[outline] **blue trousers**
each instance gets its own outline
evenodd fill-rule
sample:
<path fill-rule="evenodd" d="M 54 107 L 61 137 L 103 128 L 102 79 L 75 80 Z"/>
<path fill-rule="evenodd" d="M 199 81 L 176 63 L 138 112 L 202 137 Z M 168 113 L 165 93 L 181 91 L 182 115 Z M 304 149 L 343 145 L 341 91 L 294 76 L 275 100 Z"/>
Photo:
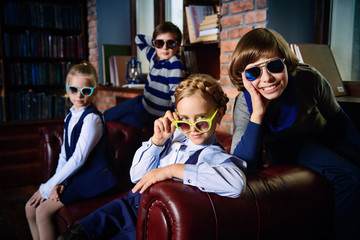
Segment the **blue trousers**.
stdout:
<path fill-rule="evenodd" d="M 139 205 L 141 200 L 142 194 L 137 193 L 133 194 L 130 190 L 123 198 L 119 198 L 112 201 L 98 209 L 80 221 L 79 224 L 83 227 L 86 232 L 89 239 L 98 239 L 100 240 L 107 239 L 136 240 L 136 226 L 138 210 Z"/>
<path fill-rule="evenodd" d="M 131 99 L 121 103 L 109 109 L 104 112 L 104 117 L 105 121 L 116 121 L 120 122 L 140 128 L 149 127 L 153 127 L 154 122 L 159 116 L 152 115 L 146 111 L 142 104 L 142 94 Z"/>
<path fill-rule="evenodd" d="M 298 160 L 298 164 L 310 168 L 324 176 L 331 182 L 334 188 L 335 198 L 335 227 L 336 239 L 343 240 L 360 238 L 360 168 L 337 153 L 333 150 L 319 143 L 313 143 L 305 145 L 303 149 L 299 153 Z"/>
<path fill-rule="evenodd" d="M 312 138 L 300 139 L 302 138 L 293 139 L 290 141 L 275 144 L 269 147 L 271 158 L 282 163 L 287 162 L 291 159 L 295 159 L 297 164 L 307 167 L 319 173 L 329 180 L 333 185 L 335 197 L 335 221 L 334 223 L 335 227 L 336 239 L 340 240 L 359 239 L 360 235 L 360 148 L 356 145 L 342 140 L 338 141 L 333 137 L 325 136 L 329 139 L 319 138 L 321 139 Z"/>

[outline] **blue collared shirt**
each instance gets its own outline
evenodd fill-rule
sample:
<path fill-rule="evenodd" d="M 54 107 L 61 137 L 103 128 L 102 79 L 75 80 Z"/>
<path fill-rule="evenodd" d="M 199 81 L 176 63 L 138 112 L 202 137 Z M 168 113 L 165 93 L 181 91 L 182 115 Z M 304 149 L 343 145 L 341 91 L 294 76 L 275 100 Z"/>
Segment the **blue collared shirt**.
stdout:
<path fill-rule="evenodd" d="M 212 192 L 222 196 L 236 198 L 243 192 L 246 181 L 245 175 L 242 169 L 246 169 L 246 162 L 225 152 L 221 147 L 215 144 L 219 142 L 216 138 L 216 135 L 211 136 L 205 144 L 197 145 L 187 138 L 181 132 L 176 129 L 172 137 L 161 147 L 154 145 L 151 140 L 145 141 L 135 154 L 130 172 L 131 179 L 133 183 L 137 183 L 144 175 L 153 169 L 170 165 L 171 164 L 184 164 L 189 158 L 193 154 L 198 150 L 203 149 L 200 154 L 196 165 L 190 164 L 186 164 L 184 171 L 184 176 L 183 183 L 194 186 L 205 192 Z"/>

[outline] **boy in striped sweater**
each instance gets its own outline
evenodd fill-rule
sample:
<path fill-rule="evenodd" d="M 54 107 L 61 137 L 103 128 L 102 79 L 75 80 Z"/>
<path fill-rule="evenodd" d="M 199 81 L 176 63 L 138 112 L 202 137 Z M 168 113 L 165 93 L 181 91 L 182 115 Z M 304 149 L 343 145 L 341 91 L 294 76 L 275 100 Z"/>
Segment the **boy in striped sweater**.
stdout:
<path fill-rule="evenodd" d="M 141 128 L 146 127 L 152 127 L 154 121 L 161 116 L 168 110 L 174 111 L 174 98 L 173 94 L 177 86 L 185 77 L 185 70 L 183 64 L 180 59 L 179 52 L 182 37 L 182 33 L 177 26 L 170 22 L 164 22 L 155 27 L 152 38 L 144 35 L 137 35 L 135 41 L 138 47 L 141 51 L 146 56 L 149 61 L 149 71 L 143 94 L 115 106 L 104 112 L 104 117 L 106 121 L 117 121 Z"/>

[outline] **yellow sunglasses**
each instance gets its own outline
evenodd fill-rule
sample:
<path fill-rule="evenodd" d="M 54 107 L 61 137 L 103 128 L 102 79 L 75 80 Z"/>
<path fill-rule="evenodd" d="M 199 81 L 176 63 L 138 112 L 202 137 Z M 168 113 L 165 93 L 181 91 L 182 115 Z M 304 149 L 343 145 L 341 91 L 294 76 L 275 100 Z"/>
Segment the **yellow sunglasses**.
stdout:
<path fill-rule="evenodd" d="M 210 119 L 203 119 L 199 120 L 194 123 L 190 123 L 186 121 L 180 120 L 174 120 L 173 122 L 177 129 L 184 133 L 187 133 L 191 131 L 191 126 L 194 126 L 196 130 L 202 133 L 204 133 L 210 130 L 212 125 L 212 122 L 218 111 L 218 108 L 214 113 Z"/>

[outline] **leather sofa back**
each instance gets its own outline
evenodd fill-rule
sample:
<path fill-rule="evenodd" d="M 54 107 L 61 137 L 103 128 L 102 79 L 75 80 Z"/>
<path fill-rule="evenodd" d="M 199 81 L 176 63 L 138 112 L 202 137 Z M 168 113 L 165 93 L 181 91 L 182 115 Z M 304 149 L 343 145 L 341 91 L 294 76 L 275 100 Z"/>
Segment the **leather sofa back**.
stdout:
<path fill-rule="evenodd" d="M 109 135 L 109 141 L 111 149 L 114 151 L 115 159 L 113 168 L 120 184 L 127 187 L 131 186 L 129 171 L 134 153 L 141 144 L 141 142 L 150 137 L 152 133 L 152 129 L 141 129 L 118 122 L 106 122 L 107 128 Z M 63 124 L 56 124 L 45 126 L 39 128 L 39 144 L 40 158 L 43 162 L 43 177 L 44 181 L 48 180 L 55 172 L 63 139 Z"/>
<path fill-rule="evenodd" d="M 332 189 L 328 181 L 318 174 L 306 168 L 298 166 L 283 165 L 270 167 L 258 173 L 247 175 L 247 184 L 245 192 L 240 198 L 231 198 L 221 197 L 215 194 L 202 192 L 199 189 L 182 184 L 182 182 L 170 180 L 157 183 L 150 188 L 143 196 L 139 210 L 137 222 L 137 240 L 183 239 L 189 240 L 204 239 L 211 240 L 226 239 L 247 239 L 251 240 L 258 239 L 332 239 L 332 208 Z"/>

